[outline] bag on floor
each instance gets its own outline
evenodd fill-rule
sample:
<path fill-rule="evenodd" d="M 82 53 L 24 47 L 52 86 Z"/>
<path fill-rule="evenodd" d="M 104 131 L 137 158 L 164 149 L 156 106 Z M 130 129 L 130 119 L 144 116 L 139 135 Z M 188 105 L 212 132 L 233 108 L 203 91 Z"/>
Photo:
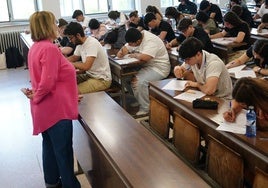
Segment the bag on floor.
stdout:
<path fill-rule="evenodd" d="M 20 52 L 18 48 L 14 47 L 9 47 L 11 48 L 6 49 L 5 53 L 6 55 L 6 64 L 7 68 L 15 68 L 20 67 L 24 65 L 24 59 Z"/>
<path fill-rule="evenodd" d="M 6 69 L 6 58 L 5 53 L 1 53 L 3 54 L 0 54 L 0 71 L 2 69 Z"/>

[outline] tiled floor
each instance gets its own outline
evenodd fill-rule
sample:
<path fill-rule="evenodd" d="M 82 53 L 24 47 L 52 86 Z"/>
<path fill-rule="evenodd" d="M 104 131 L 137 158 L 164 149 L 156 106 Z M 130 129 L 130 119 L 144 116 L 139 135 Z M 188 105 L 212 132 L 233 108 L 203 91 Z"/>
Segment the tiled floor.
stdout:
<path fill-rule="evenodd" d="M 0 84 L 1 88 L 0 93 L 0 188 L 44 188 L 44 184 L 42 171 L 41 152 L 41 135 L 37 136 L 32 136 L 32 126 L 29 106 L 28 101 L 20 91 L 20 88 L 25 87 L 30 87 L 28 71 L 23 68 L 18 68 L 16 69 L 0 70 Z M 89 188 L 91 187 L 84 175 L 79 175 L 79 181 L 81 182 L 82 188 Z"/>

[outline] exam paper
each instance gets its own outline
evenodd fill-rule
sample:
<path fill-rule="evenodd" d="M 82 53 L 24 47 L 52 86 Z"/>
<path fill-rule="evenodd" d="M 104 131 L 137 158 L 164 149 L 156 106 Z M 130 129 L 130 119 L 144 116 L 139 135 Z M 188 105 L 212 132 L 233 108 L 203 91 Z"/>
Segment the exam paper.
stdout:
<path fill-rule="evenodd" d="M 188 82 L 185 80 L 178 80 L 174 79 L 170 81 L 161 89 L 166 90 L 174 90 L 183 91 L 185 88 L 185 84 Z"/>
<path fill-rule="evenodd" d="M 140 61 L 138 59 L 134 58 L 124 58 L 122 59 L 115 59 L 115 60 L 117 63 L 122 65 L 123 64 L 129 64 L 130 63 Z"/>
<path fill-rule="evenodd" d="M 222 123 L 221 121 L 219 125 L 216 129 L 216 130 L 223 131 L 231 132 L 239 134 L 245 134 L 246 132 L 246 110 L 242 110 L 237 116 L 236 119 L 237 120 L 233 123 L 225 121 L 223 117 L 222 119 Z"/>
<path fill-rule="evenodd" d="M 246 65 L 242 65 L 228 69 L 228 72 L 231 73 L 235 73 L 242 70 L 245 66 L 246 68 Z"/>
<path fill-rule="evenodd" d="M 240 78 L 245 77 L 249 77 L 256 78 L 256 75 L 254 71 L 252 70 L 243 70 L 235 72 L 235 78 L 239 79 Z"/>
<path fill-rule="evenodd" d="M 190 89 L 186 91 L 174 97 L 174 98 L 184 100 L 190 102 L 194 102 L 192 101 L 198 98 L 200 98 L 206 95 L 203 92 L 195 90 Z"/>

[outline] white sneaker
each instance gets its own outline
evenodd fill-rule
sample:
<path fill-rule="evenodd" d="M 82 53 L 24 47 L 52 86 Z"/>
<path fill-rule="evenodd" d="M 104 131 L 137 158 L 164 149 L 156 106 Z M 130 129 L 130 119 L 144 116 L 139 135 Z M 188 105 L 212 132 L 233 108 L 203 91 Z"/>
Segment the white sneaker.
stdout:
<path fill-rule="evenodd" d="M 139 116 L 144 115 L 148 115 L 148 112 L 146 111 L 141 110 L 137 112 L 136 115 Z"/>

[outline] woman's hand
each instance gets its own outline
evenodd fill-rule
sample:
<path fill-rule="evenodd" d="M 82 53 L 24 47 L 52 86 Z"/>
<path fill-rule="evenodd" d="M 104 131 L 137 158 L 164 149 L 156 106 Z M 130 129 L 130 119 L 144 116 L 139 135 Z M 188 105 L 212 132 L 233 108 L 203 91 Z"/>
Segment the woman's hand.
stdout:
<path fill-rule="evenodd" d="M 236 116 L 236 114 L 234 110 L 232 109 L 229 110 L 223 113 L 223 117 L 226 121 L 231 122 L 235 122 Z"/>

